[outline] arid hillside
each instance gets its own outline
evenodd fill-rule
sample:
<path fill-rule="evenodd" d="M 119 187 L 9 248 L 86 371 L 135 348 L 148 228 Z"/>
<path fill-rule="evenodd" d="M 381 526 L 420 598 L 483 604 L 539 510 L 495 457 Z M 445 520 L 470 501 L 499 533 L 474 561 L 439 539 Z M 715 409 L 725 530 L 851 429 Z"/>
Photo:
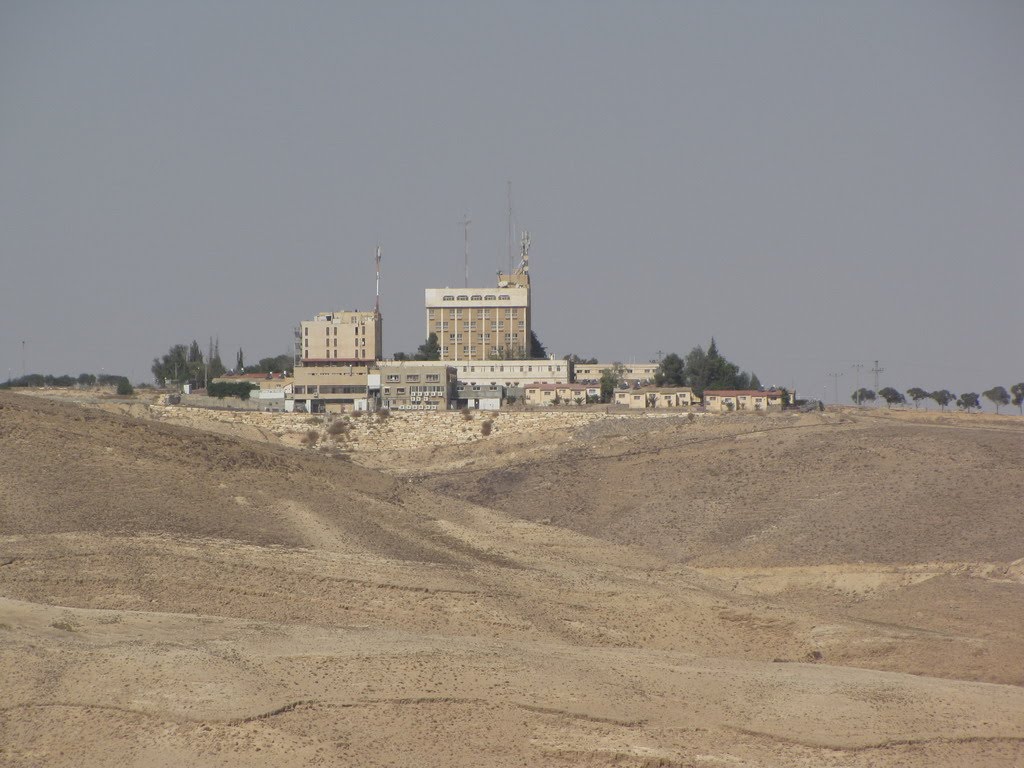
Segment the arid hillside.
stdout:
<path fill-rule="evenodd" d="M 655 431 L 638 422 L 598 421 L 561 437 L 545 436 L 530 466 L 524 435 L 427 450 L 444 473 L 423 473 L 421 459 L 388 475 L 336 456 L 0 392 L 0 680 L 0 763 L 13 766 L 330 765 L 790 766 L 1015 765 L 1024 760 L 1024 689 L 1018 687 L 1021 570 L 1009 555 L 1017 532 L 992 471 L 973 520 L 1001 531 L 965 531 L 967 544 L 890 542 L 846 542 L 839 500 L 818 510 L 835 518 L 832 540 L 788 550 L 780 533 L 760 546 L 743 541 L 770 510 L 783 508 L 785 482 L 763 493 L 780 507 L 742 503 L 762 498 L 739 477 L 721 489 L 719 508 L 736 510 L 735 532 L 721 518 L 716 549 L 708 545 L 716 491 L 678 478 L 715 465 L 725 472 L 727 447 L 796 456 L 798 434 L 863 438 L 902 426 L 853 420 L 767 421 L 753 438 L 745 421 L 663 421 Z M 620 466 L 644 477 L 617 479 L 641 497 L 651 532 L 612 523 L 622 498 L 609 475 Z M 1002 433 L 976 438 L 951 428 L 944 449 L 989 456 Z M 653 489 L 661 474 L 677 503 L 658 519 Z M 840 474 L 823 493 L 845 490 L 855 500 L 853 470 L 831 465 Z M 801 498 L 813 485 L 792 460 L 793 494 Z M 946 601 L 945 613 L 915 618 L 914 610 Z M 700 465 L 695 469 L 670 465 L 684 454 Z M 811 519 L 810 501 L 800 500 L 801 519 Z M 693 524 L 679 513 L 692 497 Z M 696 529 L 673 544 L 673 529 Z"/>

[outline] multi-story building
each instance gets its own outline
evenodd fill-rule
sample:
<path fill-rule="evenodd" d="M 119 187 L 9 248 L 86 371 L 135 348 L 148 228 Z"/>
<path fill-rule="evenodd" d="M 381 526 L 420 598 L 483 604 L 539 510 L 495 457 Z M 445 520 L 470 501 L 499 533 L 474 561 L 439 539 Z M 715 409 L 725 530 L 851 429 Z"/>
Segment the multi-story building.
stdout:
<path fill-rule="evenodd" d="M 533 359 L 474 361 L 453 361 L 446 363 L 455 369 L 460 384 L 485 386 L 500 385 L 505 387 L 518 397 L 526 384 L 541 383 L 564 384 L 569 383 L 570 365 L 566 360 L 550 358 Z M 402 361 L 402 365 L 411 367 L 437 365 L 437 361 Z"/>
<path fill-rule="evenodd" d="M 784 393 L 780 390 L 704 390 L 704 406 L 710 411 L 757 410 L 766 410 L 770 408 L 781 408 L 783 404 Z"/>
<path fill-rule="evenodd" d="M 297 367 L 294 373 L 293 396 L 295 410 L 314 412 L 339 412 L 356 409 L 365 411 L 367 404 L 368 366 L 350 364 L 345 366 L 339 365 L 305 365 Z"/>
<path fill-rule="evenodd" d="M 456 378 L 455 369 L 437 361 L 389 361 L 381 363 L 378 369 L 371 374 L 371 385 L 379 386 L 381 406 L 386 409 L 403 410 L 448 410 L 455 396 Z"/>
<path fill-rule="evenodd" d="M 622 405 L 632 408 L 642 408 L 666 409 L 690 407 L 701 404 L 701 399 L 693 393 L 692 389 L 688 387 L 643 387 L 634 389 L 618 390 L 614 393 L 614 401 L 616 405 Z"/>
<path fill-rule="evenodd" d="M 441 359 L 446 361 L 512 359 L 526 358 L 531 352 L 531 303 L 528 264 L 528 237 L 524 236 L 521 265 L 511 274 L 499 273 L 496 288 L 425 289 L 426 334 L 436 333 L 441 350 Z"/>
<path fill-rule="evenodd" d="M 311 321 L 302 321 L 296 332 L 296 355 L 302 366 L 369 365 L 382 357 L 382 321 L 380 313 L 375 310 L 362 312 L 356 311 L 319 312 Z"/>

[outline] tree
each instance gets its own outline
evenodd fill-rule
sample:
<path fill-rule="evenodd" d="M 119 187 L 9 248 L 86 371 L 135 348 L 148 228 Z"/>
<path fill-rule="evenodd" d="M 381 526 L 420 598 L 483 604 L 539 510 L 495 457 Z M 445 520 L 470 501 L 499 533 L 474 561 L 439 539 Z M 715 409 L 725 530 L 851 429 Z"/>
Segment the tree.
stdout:
<path fill-rule="evenodd" d="M 761 390 L 762 386 L 758 378 L 755 373 L 751 372 L 748 385 L 750 390 Z"/>
<path fill-rule="evenodd" d="M 189 374 L 188 354 L 189 350 L 185 345 L 177 344 L 172 346 L 162 358 L 155 358 L 151 369 L 156 383 L 162 387 L 170 383 L 179 384 L 188 380 Z"/>
<path fill-rule="evenodd" d="M 884 399 L 887 403 L 887 407 L 891 408 L 892 404 L 901 404 L 906 402 L 904 395 L 900 392 L 892 387 L 886 387 L 879 390 L 878 395 Z"/>
<path fill-rule="evenodd" d="M 597 358 L 583 358 L 573 353 L 573 354 L 566 355 L 562 358 L 570 363 L 588 365 L 595 365 L 599 362 Z"/>
<path fill-rule="evenodd" d="M 83 373 L 78 376 L 77 381 L 78 384 L 84 386 L 91 386 L 95 385 L 96 381 L 96 375 L 87 373 Z"/>
<path fill-rule="evenodd" d="M 203 356 L 197 341 L 193 340 L 189 348 L 187 361 L 190 363 L 203 362 Z"/>
<path fill-rule="evenodd" d="M 989 390 L 984 392 L 983 396 L 995 404 L 997 415 L 999 412 L 999 407 L 1010 404 L 1010 396 L 1006 389 L 1002 386 L 996 386 Z"/>
<path fill-rule="evenodd" d="M 600 392 L 601 402 L 608 403 L 612 401 L 615 389 L 619 386 L 622 381 L 622 372 L 623 366 L 619 363 L 615 363 L 612 367 L 604 369 L 601 373 L 600 382 Z"/>
<path fill-rule="evenodd" d="M 535 331 L 531 330 L 530 339 L 530 358 L 535 359 L 543 359 L 547 358 L 547 351 L 545 347 L 539 339 Z"/>
<path fill-rule="evenodd" d="M 116 391 L 117 395 L 124 396 L 129 396 L 134 394 L 134 389 L 127 379 L 122 379 L 117 384 Z"/>
<path fill-rule="evenodd" d="M 244 357 L 242 348 L 240 347 L 237 354 L 236 359 L 236 366 L 235 371 L 239 373 L 243 372 L 244 368 Z"/>
<path fill-rule="evenodd" d="M 851 398 L 857 405 L 861 405 L 865 402 L 874 402 L 876 399 L 876 393 L 872 390 L 865 388 L 860 388 L 852 394 Z"/>
<path fill-rule="evenodd" d="M 685 362 L 677 353 L 670 353 L 663 358 L 654 376 L 654 383 L 658 386 L 664 386 L 679 387 L 686 386 L 686 377 Z"/>
<path fill-rule="evenodd" d="M 938 390 L 929 394 L 930 399 L 935 400 L 939 404 L 942 411 L 952 402 L 955 400 L 956 396 L 947 390 Z"/>
<path fill-rule="evenodd" d="M 220 358 L 219 351 L 219 339 L 215 339 L 211 341 L 210 353 L 208 360 L 208 379 L 213 379 L 221 376 L 225 373 L 226 369 Z"/>
<path fill-rule="evenodd" d="M 433 361 L 440 360 L 441 350 L 437 334 L 431 331 L 424 343 L 419 346 L 414 359 L 418 360 Z"/>
<path fill-rule="evenodd" d="M 1012 403 L 1018 407 L 1022 414 L 1024 414 L 1024 394 L 1024 382 L 1020 382 L 1012 386 L 1010 390 L 1013 396 Z"/>
<path fill-rule="evenodd" d="M 713 337 L 706 352 L 699 346 L 692 349 L 685 359 L 686 382 L 693 390 L 695 394 L 702 397 L 705 389 L 750 389 L 752 380 L 751 376 L 740 371 L 739 367 L 726 359 L 719 353 L 715 339 Z"/>
<path fill-rule="evenodd" d="M 964 393 L 956 401 L 957 406 L 962 409 L 969 412 L 973 408 L 981 409 L 979 394 L 971 392 L 973 393 Z"/>
<path fill-rule="evenodd" d="M 919 401 L 930 398 L 930 394 L 926 391 L 918 387 L 913 387 L 907 390 L 907 395 L 914 401 L 915 409 L 917 409 Z"/>

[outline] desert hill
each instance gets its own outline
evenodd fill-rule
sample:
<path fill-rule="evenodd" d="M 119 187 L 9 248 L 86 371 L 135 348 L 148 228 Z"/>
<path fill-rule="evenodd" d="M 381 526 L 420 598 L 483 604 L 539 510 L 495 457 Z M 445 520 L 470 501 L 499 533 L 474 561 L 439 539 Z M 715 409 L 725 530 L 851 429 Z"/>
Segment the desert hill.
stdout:
<path fill-rule="evenodd" d="M 6 685 L 0 716 L 0 762 L 12 765 L 716 765 L 1014 765 L 1024 756 L 1024 689 L 1005 684 L 1011 615 L 981 638 L 970 615 L 934 628 L 892 621 L 892 613 L 951 592 L 980 585 L 983 615 L 990 583 L 1019 601 L 1020 583 L 1008 561 L 1010 545 L 983 531 L 960 550 L 935 548 L 940 555 L 976 553 L 974 572 L 921 578 L 914 549 L 887 542 L 893 560 L 876 559 L 904 580 L 861 614 L 801 568 L 821 567 L 837 544 L 822 544 L 811 557 L 789 559 L 780 535 L 763 552 L 734 534 L 702 560 L 691 553 L 709 534 L 672 545 L 664 533 L 624 536 L 607 509 L 601 525 L 568 514 L 575 489 L 595 506 L 602 500 L 585 486 L 613 462 L 654 477 L 691 428 L 705 430 L 709 446 L 719 439 L 715 430 L 747 426 L 676 423 L 615 438 L 603 425 L 552 443 L 532 470 L 513 464 L 516 481 L 486 494 L 485 484 L 502 482 L 500 442 L 451 448 L 435 453 L 438 465 L 475 451 L 486 473 L 387 475 L 342 458 L 0 392 L 0 676 Z M 545 523 L 510 515 L 508 497 L 520 493 L 528 516 L 543 517 L 532 499 L 547 482 Z M 984 521 L 1008 518 L 994 488 Z M 787 566 L 804 597 L 771 581 Z M 940 656 L 971 655 L 975 663 L 939 664 Z M 766 438 L 732 438 L 732 445 L 753 447 Z M 741 509 L 742 490 L 734 489 L 727 503 Z M 781 504 L 786 491 L 780 484 L 770 497 Z M 713 490 L 698 497 L 710 509 Z M 837 426 L 855 436 L 857 424 Z M 1015 535 L 1008 519 L 1001 535 Z"/>

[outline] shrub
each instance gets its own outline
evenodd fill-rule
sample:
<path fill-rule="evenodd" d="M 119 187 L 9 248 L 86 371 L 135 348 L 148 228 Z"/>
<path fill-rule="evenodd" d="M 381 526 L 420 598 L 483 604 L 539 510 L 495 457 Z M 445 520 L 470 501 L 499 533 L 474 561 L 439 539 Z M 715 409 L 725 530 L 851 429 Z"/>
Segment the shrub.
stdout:
<path fill-rule="evenodd" d="M 340 419 L 333 422 L 327 430 L 328 434 L 333 436 L 342 435 L 348 431 L 349 427 L 348 421 L 344 419 Z"/>
<path fill-rule="evenodd" d="M 310 424 L 318 425 L 323 423 L 322 418 L 315 416 L 311 416 L 304 419 L 305 423 Z"/>
<path fill-rule="evenodd" d="M 471 410 L 467 407 L 463 407 L 460 411 L 464 420 L 468 421 L 473 419 L 473 415 Z"/>
<path fill-rule="evenodd" d="M 123 379 L 118 382 L 116 390 L 117 395 L 126 396 L 134 395 L 134 389 L 127 379 Z"/>
<path fill-rule="evenodd" d="M 487 419 L 482 422 L 481 427 L 481 432 L 482 436 L 489 436 L 492 430 L 493 422 L 491 419 Z"/>
<path fill-rule="evenodd" d="M 310 429 L 306 433 L 302 440 L 302 444 L 310 446 L 315 446 L 319 439 L 319 434 L 316 430 Z"/>
<path fill-rule="evenodd" d="M 377 411 L 377 416 L 380 421 L 384 421 L 390 417 L 390 411 L 387 409 L 381 409 Z"/>
<path fill-rule="evenodd" d="M 248 382 L 212 382 L 207 385 L 207 395 L 213 397 L 220 399 L 227 397 L 238 397 L 243 400 L 249 399 L 251 391 L 259 386 Z"/>

